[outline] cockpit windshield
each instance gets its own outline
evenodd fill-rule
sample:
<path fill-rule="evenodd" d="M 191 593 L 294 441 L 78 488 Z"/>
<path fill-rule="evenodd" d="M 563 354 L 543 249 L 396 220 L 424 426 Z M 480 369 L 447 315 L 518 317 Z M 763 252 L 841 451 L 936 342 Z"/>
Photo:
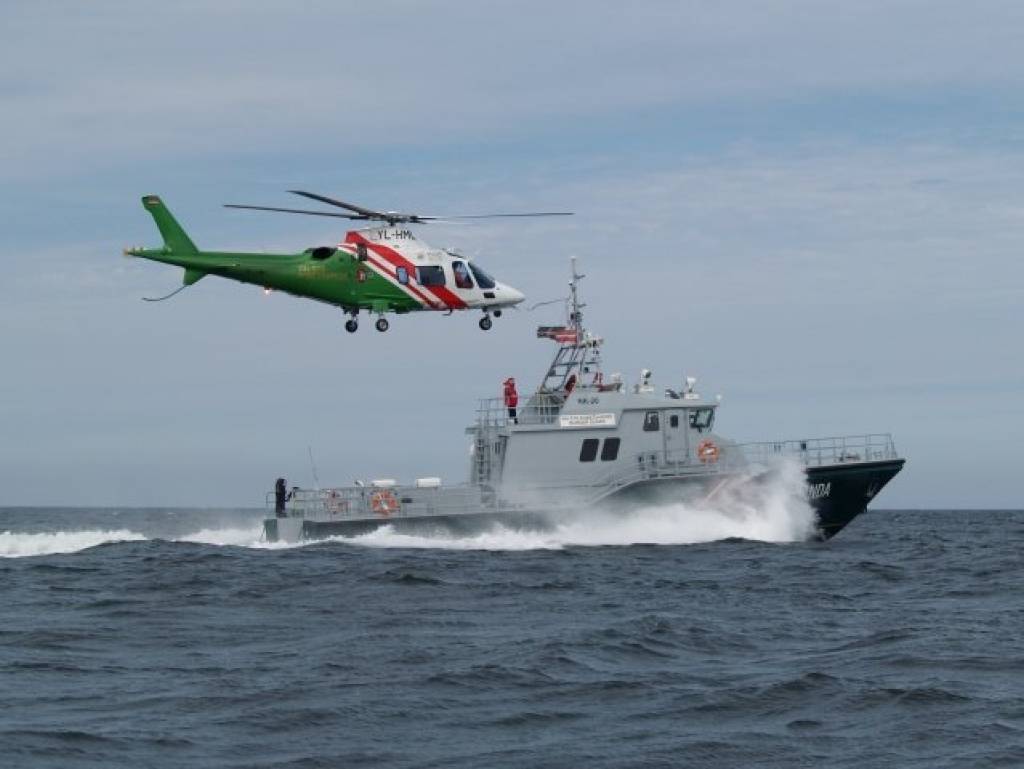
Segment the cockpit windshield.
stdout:
<path fill-rule="evenodd" d="M 477 281 L 478 286 L 482 289 L 491 289 L 495 288 L 496 282 L 487 272 L 478 266 L 471 262 L 469 262 L 469 267 Z"/>

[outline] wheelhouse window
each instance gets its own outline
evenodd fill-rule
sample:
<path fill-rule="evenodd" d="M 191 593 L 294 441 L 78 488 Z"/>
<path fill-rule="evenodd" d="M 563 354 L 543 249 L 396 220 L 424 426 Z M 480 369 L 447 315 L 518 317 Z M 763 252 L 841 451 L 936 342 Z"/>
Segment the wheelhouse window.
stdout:
<path fill-rule="evenodd" d="M 420 266 L 415 269 L 417 273 L 416 277 L 419 284 L 423 286 L 444 286 L 446 282 L 443 268 L 439 266 Z"/>
<path fill-rule="evenodd" d="M 583 440 L 580 453 L 579 460 L 582 462 L 593 462 L 597 455 L 599 442 L 599 439 L 593 438 L 588 438 Z"/>
<path fill-rule="evenodd" d="M 711 408 L 698 408 L 690 410 L 689 421 L 690 427 L 702 432 L 710 429 L 713 423 L 714 415 L 714 410 Z"/>
<path fill-rule="evenodd" d="M 396 277 L 398 282 L 403 285 L 407 285 L 408 283 L 409 277 L 407 268 L 403 266 L 398 266 L 396 269 Z"/>
<path fill-rule="evenodd" d="M 465 262 L 461 261 L 453 261 L 452 268 L 456 287 L 462 289 L 473 289 L 474 285 L 468 269 Z"/>
<path fill-rule="evenodd" d="M 496 285 L 496 281 L 483 269 L 471 262 L 469 262 L 469 268 L 475 278 L 478 285 L 481 289 L 493 289 Z"/>
<path fill-rule="evenodd" d="M 649 411 L 645 413 L 643 427 L 643 431 L 653 432 L 658 431 L 660 428 L 659 412 L 655 411 Z"/>
<path fill-rule="evenodd" d="M 620 439 L 616 437 L 605 439 L 601 451 L 601 461 L 613 461 L 617 459 L 620 445 Z"/>

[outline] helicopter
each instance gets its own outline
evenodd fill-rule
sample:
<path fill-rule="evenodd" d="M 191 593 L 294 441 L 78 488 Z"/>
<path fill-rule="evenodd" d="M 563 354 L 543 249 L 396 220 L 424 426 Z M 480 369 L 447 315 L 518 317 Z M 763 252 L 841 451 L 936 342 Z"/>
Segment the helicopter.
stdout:
<path fill-rule="evenodd" d="M 525 297 L 520 291 L 491 277 L 483 268 L 454 251 L 432 247 L 416 237 L 410 227 L 436 221 L 570 215 L 567 211 L 446 216 L 431 216 L 370 209 L 311 192 L 291 189 L 290 193 L 345 210 L 341 212 L 235 204 L 224 204 L 228 208 L 334 217 L 375 223 L 369 227 L 349 231 L 338 245 L 315 246 L 293 254 L 237 253 L 199 250 L 157 194 L 142 197 L 142 205 L 152 216 L 165 244 L 161 248 L 125 247 L 124 254 L 184 268 L 183 285 L 168 295 L 144 300 L 164 301 L 210 274 L 260 286 L 268 293 L 276 290 L 338 306 L 349 316 L 344 328 L 351 333 L 357 331 L 360 310 L 377 316 L 375 328 L 384 333 L 390 326 L 386 314 L 431 311 L 481 310 L 480 328 L 486 332 L 503 310 L 521 303 Z"/>

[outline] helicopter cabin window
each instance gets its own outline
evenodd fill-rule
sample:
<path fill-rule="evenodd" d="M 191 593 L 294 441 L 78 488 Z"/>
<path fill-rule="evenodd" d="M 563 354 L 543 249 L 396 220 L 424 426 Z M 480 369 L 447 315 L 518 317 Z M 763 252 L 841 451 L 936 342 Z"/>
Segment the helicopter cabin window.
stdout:
<path fill-rule="evenodd" d="M 443 268 L 439 266 L 420 266 L 416 268 L 416 278 L 418 283 L 423 286 L 444 286 L 446 281 Z"/>
<path fill-rule="evenodd" d="M 408 284 L 409 277 L 408 272 L 406 267 L 402 266 L 398 266 L 396 269 L 396 277 L 399 284 L 404 285 Z"/>
<path fill-rule="evenodd" d="M 307 250 L 313 260 L 326 260 L 335 253 L 335 249 L 331 247 L 323 246 Z"/>
<path fill-rule="evenodd" d="M 658 431 L 660 427 L 659 415 L 657 411 L 649 411 L 645 413 L 643 427 L 643 431 L 653 432 Z"/>
<path fill-rule="evenodd" d="M 496 282 L 488 273 L 478 266 L 471 262 L 469 262 L 469 268 L 475 278 L 478 285 L 481 289 L 492 289 L 496 287 Z"/>
<path fill-rule="evenodd" d="M 601 454 L 601 461 L 613 461 L 617 459 L 620 443 L 620 438 L 606 438 L 602 447 Z"/>
<path fill-rule="evenodd" d="M 461 261 L 452 261 L 452 268 L 456 287 L 462 289 L 472 289 L 474 285 L 468 269 L 465 262 Z"/>
<path fill-rule="evenodd" d="M 593 462 L 597 456 L 599 441 L 597 438 L 588 438 L 583 440 L 579 458 L 581 462 Z"/>
<path fill-rule="evenodd" d="M 670 426 L 673 428 L 678 428 L 679 424 L 679 418 L 677 414 L 672 414 L 670 417 Z"/>
<path fill-rule="evenodd" d="M 367 247 L 365 243 L 357 243 L 357 257 L 359 261 L 366 261 L 368 258 L 368 251 Z"/>
<path fill-rule="evenodd" d="M 713 422 L 714 412 L 712 408 L 699 408 L 690 410 L 689 421 L 690 427 L 702 432 L 711 428 Z"/>

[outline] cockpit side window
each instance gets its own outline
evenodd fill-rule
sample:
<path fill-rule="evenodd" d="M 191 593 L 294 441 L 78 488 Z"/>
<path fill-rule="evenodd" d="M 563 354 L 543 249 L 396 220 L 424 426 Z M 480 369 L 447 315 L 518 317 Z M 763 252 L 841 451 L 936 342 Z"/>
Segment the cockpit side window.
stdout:
<path fill-rule="evenodd" d="M 496 281 L 483 269 L 471 262 L 469 262 L 469 267 L 478 285 L 482 289 L 493 289 L 496 285 Z"/>
<path fill-rule="evenodd" d="M 711 408 L 699 408 L 690 410 L 689 421 L 690 427 L 696 429 L 700 432 L 710 429 L 713 423 L 714 415 L 714 410 Z"/>
<path fill-rule="evenodd" d="M 456 260 L 452 262 L 452 268 L 456 287 L 462 289 L 473 289 L 474 285 L 468 269 L 465 262 Z"/>
<path fill-rule="evenodd" d="M 655 432 L 660 429 L 660 423 L 658 411 L 649 411 L 645 413 L 643 427 L 643 431 Z"/>
<path fill-rule="evenodd" d="M 416 278 L 418 283 L 423 286 L 444 286 L 446 282 L 443 268 L 439 266 L 420 266 L 416 268 Z"/>

